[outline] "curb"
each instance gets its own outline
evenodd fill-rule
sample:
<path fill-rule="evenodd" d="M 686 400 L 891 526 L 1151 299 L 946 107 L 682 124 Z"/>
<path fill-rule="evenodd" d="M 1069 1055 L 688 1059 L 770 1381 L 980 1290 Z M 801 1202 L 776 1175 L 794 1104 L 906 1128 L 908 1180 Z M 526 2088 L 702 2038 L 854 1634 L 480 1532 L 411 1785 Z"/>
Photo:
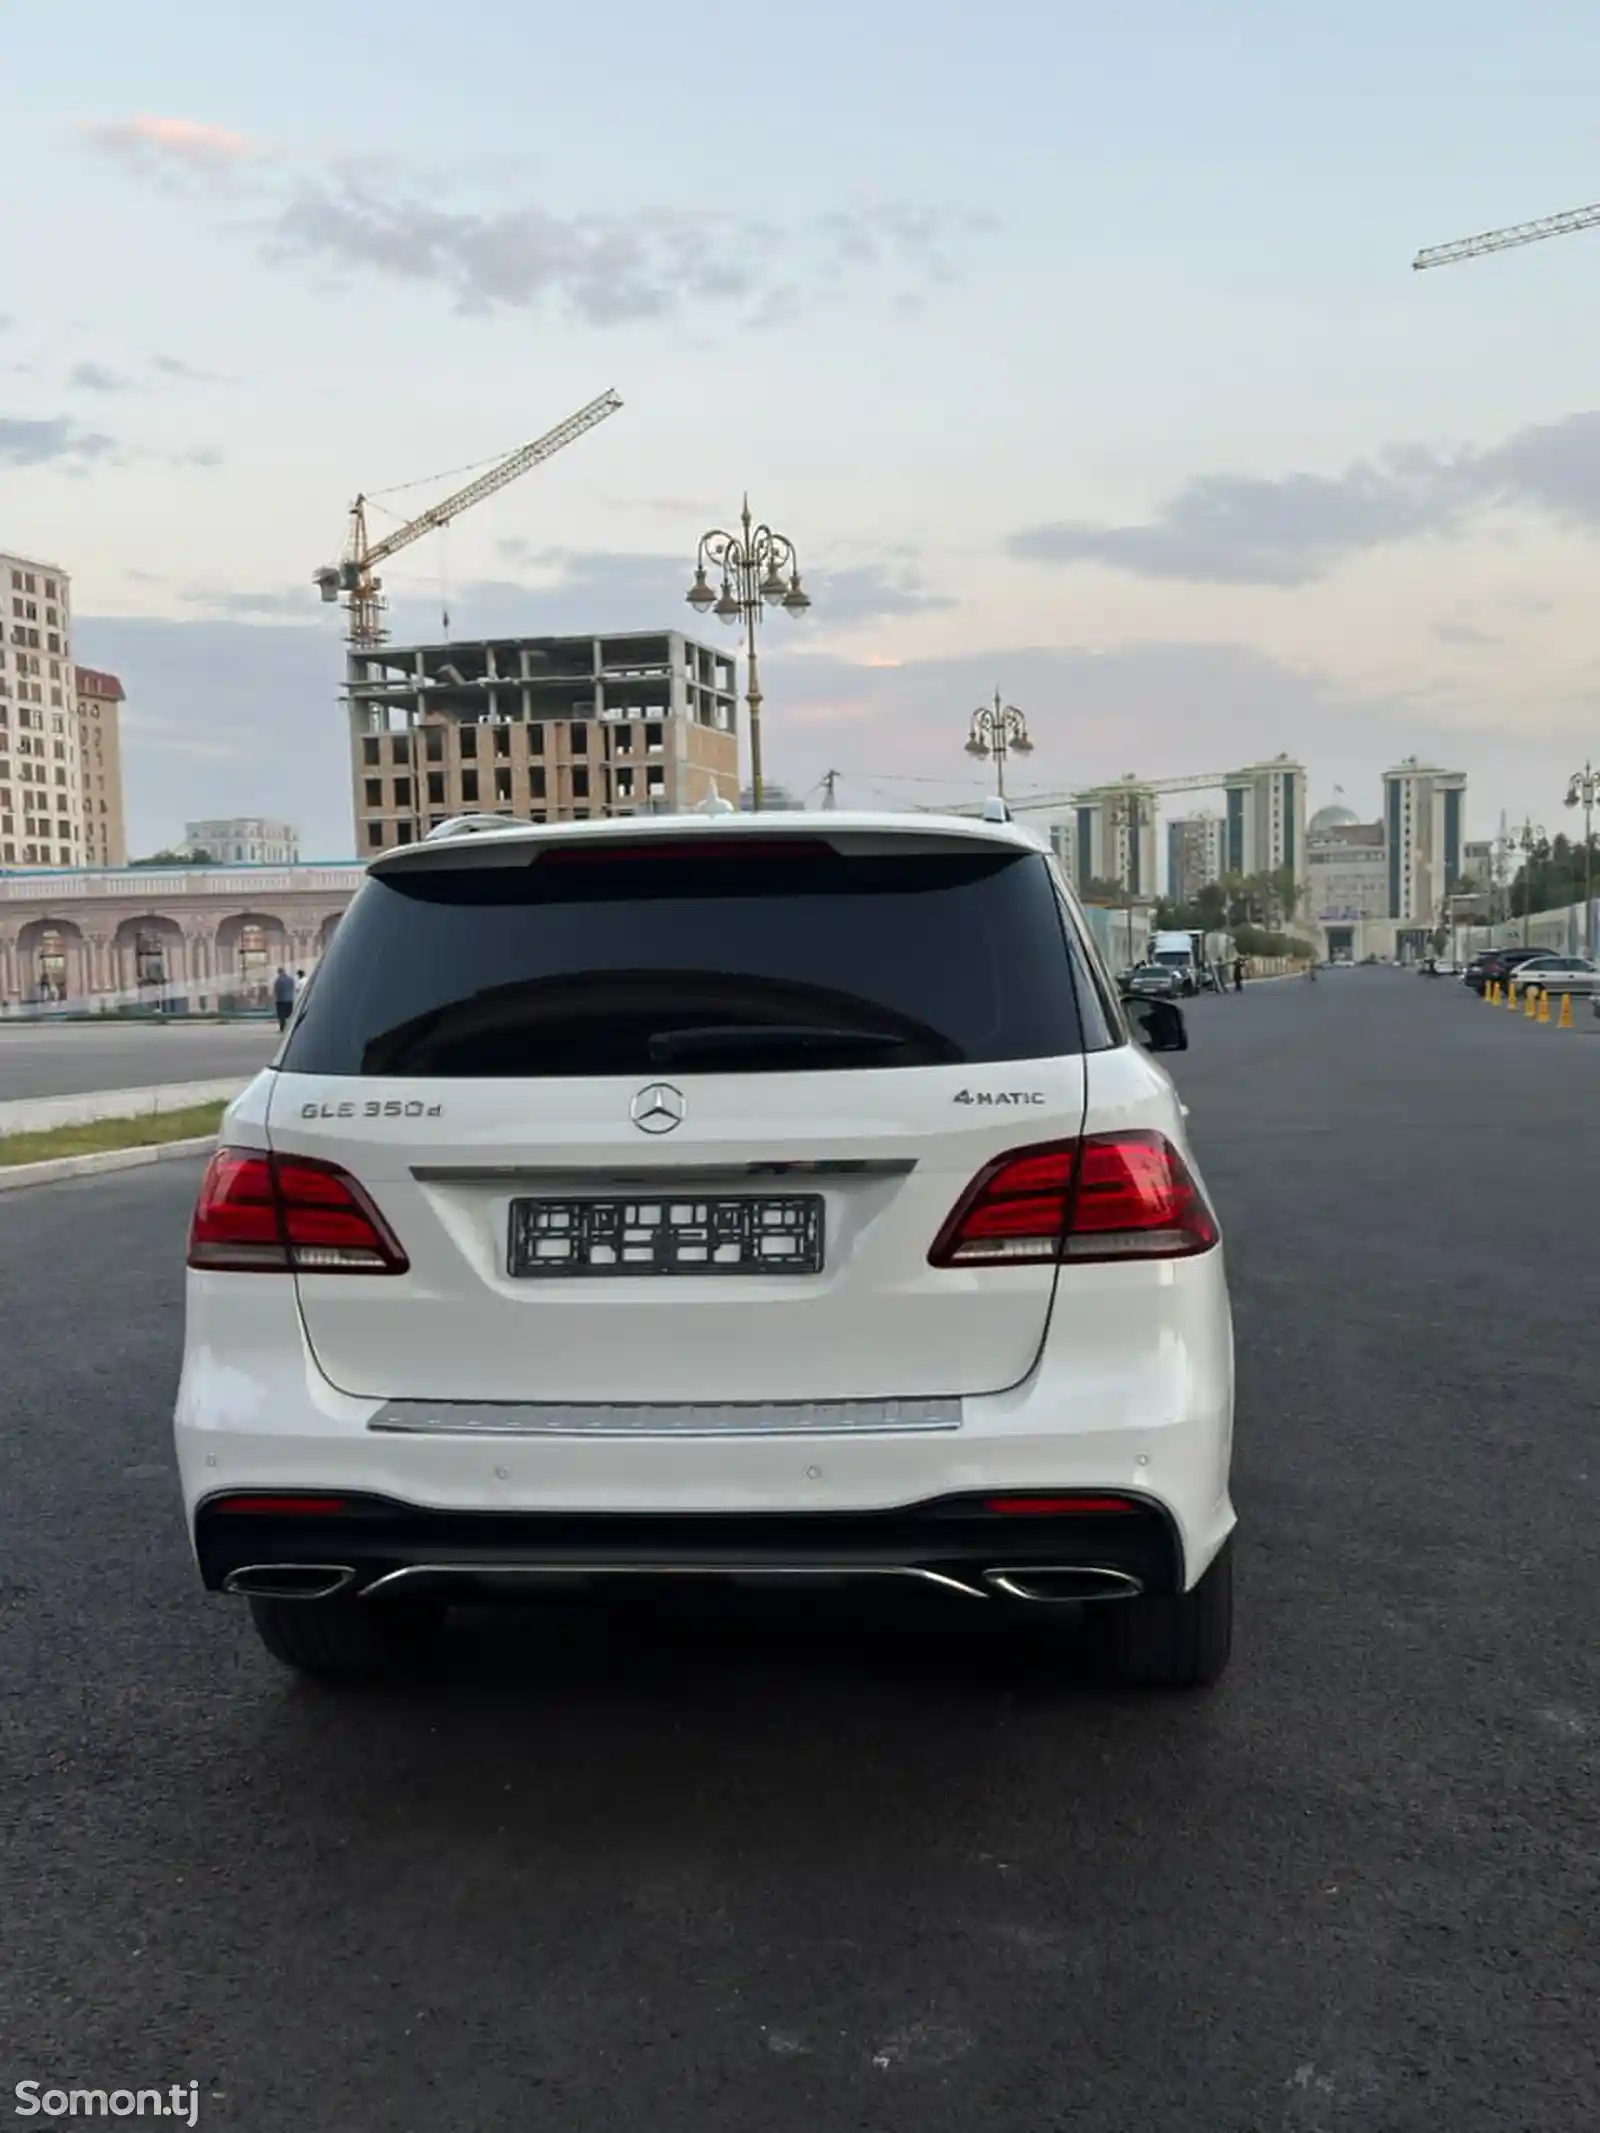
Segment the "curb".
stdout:
<path fill-rule="evenodd" d="M 198 1138 L 53 1159 L 27 1164 L 0 1167 L 0 1194 L 87 1176 L 96 1176 L 206 1154 L 215 1146 L 214 1134 Z"/>
<path fill-rule="evenodd" d="M 0 1138 L 21 1133 L 50 1131 L 58 1128 L 153 1116 L 215 1102 L 229 1103 L 250 1085 L 249 1078 L 232 1077 L 95 1091 L 57 1097 L 47 1096 L 0 1101 Z"/>

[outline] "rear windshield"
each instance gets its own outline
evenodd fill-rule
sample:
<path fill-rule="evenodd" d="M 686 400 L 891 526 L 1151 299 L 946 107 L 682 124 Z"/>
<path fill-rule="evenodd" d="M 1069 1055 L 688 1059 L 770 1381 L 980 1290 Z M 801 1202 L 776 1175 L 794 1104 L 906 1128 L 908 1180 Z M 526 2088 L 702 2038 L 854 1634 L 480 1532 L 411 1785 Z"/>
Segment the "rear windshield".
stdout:
<path fill-rule="evenodd" d="M 770 850 L 706 854 L 687 847 L 557 846 L 528 864 L 402 870 L 368 878 L 337 931 L 280 1062 L 286 1072 L 346 1076 L 516 1077 L 897 1067 L 1053 1057 L 1083 1049 L 1066 928 L 1044 857 L 993 849 L 884 856 L 840 852 L 824 842 L 797 839 Z"/>

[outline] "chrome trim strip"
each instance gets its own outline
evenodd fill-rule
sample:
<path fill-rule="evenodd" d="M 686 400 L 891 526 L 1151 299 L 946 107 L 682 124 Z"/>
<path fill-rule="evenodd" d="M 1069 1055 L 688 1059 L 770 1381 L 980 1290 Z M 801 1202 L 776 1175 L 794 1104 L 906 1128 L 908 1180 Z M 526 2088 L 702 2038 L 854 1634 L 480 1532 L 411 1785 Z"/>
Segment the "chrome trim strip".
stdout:
<path fill-rule="evenodd" d="M 432 1577 L 480 1581 L 522 1576 L 549 1581 L 669 1576 L 700 1577 L 712 1580 L 751 1578 L 766 1580 L 817 1578 L 844 1580 L 878 1577 L 912 1578 L 982 1601 L 990 1596 L 980 1587 L 943 1572 L 917 1566 L 842 1563 L 797 1565 L 740 1562 L 721 1564 L 642 1563 L 616 1564 L 599 1562 L 579 1564 L 479 1563 L 412 1564 L 384 1574 L 362 1589 L 363 1599 L 401 1584 Z"/>
<path fill-rule="evenodd" d="M 565 1189 L 581 1184 L 594 1191 L 610 1190 L 620 1185 L 639 1185 L 663 1190 L 672 1185 L 694 1186 L 772 1178 L 898 1177 L 910 1174 L 917 1166 L 912 1159 L 868 1159 L 768 1160 L 749 1162 L 641 1165 L 635 1157 L 614 1163 L 550 1164 L 414 1165 L 409 1172 L 418 1183 L 515 1184 L 547 1183 Z"/>
<path fill-rule="evenodd" d="M 937 1396 L 932 1398 L 740 1403 L 692 1403 L 434 1402 L 394 1399 L 383 1404 L 366 1424 L 372 1432 L 435 1436 L 535 1436 L 692 1437 L 810 1435 L 860 1432 L 904 1433 L 959 1430 L 964 1419 L 962 1398 Z"/>

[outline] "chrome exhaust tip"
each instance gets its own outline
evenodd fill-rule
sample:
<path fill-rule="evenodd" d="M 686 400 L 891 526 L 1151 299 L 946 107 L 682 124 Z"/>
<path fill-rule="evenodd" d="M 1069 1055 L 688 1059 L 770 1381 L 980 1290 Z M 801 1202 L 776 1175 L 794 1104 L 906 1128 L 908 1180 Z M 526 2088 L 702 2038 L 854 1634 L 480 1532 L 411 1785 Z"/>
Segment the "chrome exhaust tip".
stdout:
<path fill-rule="evenodd" d="M 250 1597 L 317 1600 L 331 1597 L 350 1586 L 358 1575 L 351 1566 L 323 1564 L 262 1564 L 243 1566 L 229 1573 L 224 1580 L 223 1590 L 230 1594 Z"/>
<path fill-rule="evenodd" d="M 1070 1603 L 1137 1597 L 1143 1590 L 1142 1581 L 1131 1574 L 1102 1566 L 1013 1566 L 988 1570 L 984 1574 L 988 1586 L 1009 1598 L 1030 1603 Z"/>

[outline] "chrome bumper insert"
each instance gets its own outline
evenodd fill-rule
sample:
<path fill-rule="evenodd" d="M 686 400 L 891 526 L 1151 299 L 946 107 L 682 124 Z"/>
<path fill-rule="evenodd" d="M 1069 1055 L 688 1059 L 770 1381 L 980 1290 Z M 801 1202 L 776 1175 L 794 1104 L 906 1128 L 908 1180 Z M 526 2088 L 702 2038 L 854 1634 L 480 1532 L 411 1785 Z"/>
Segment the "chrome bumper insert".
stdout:
<path fill-rule="evenodd" d="M 964 1416 L 960 1397 L 802 1402 L 720 1403 L 468 1403 L 398 1400 L 387 1402 L 367 1423 L 374 1432 L 435 1436 L 584 1436 L 641 1437 L 818 1435 L 859 1433 L 916 1433 L 959 1430 Z"/>

